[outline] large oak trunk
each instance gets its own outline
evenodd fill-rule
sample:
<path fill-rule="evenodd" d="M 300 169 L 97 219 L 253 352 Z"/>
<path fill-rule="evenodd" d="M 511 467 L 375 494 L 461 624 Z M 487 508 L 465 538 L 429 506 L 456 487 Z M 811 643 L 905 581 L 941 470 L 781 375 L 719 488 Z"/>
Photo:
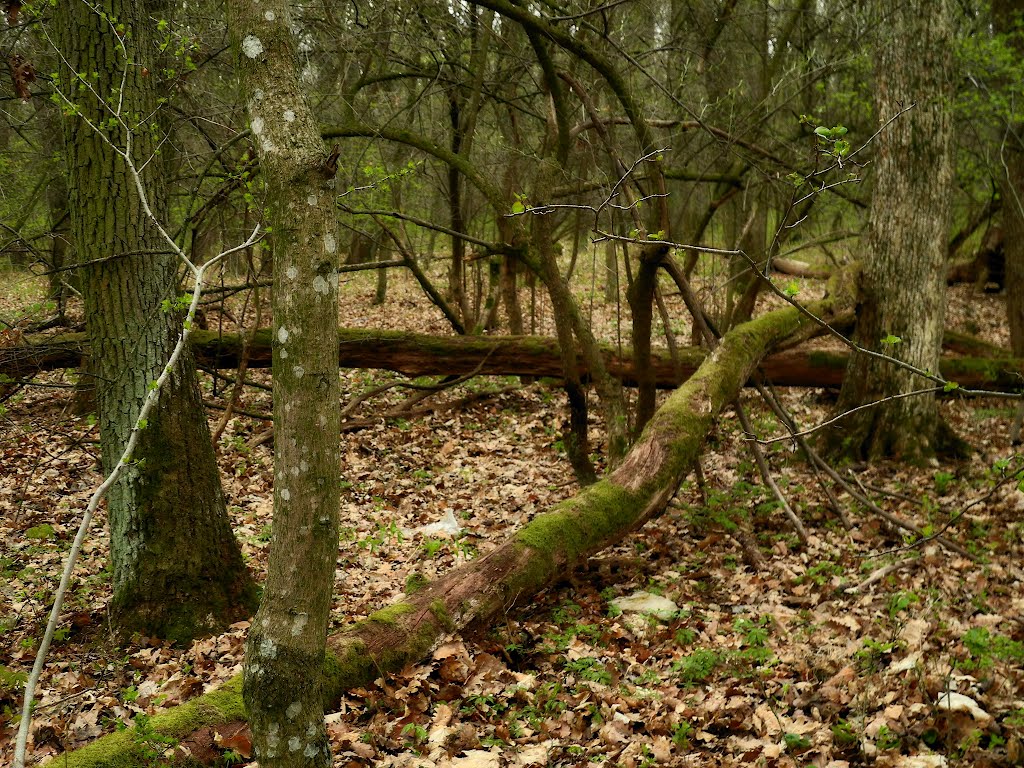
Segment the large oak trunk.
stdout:
<path fill-rule="evenodd" d="M 902 3 L 875 3 L 884 20 L 876 57 L 876 104 L 879 120 L 889 121 L 877 138 L 873 193 L 870 214 L 869 252 L 862 275 L 855 338 L 862 347 L 894 357 L 922 371 L 938 371 L 945 312 L 945 261 L 953 186 L 951 89 L 952 53 L 952 23 L 947 0 L 924 0 Z M 931 381 L 878 357 L 857 354 L 851 360 L 837 408 L 840 413 L 878 401 L 879 405 L 852 413 L 827 435 L 830 453 L 869 459 L 891 455 L 915 462 L 933 456 L 945 436 L 934 395 L 893 397 L 934 386 Z"/>
<path fill-rule="evenodd" d="M 148 389 L 164 369 L 180 331 L 181 317 L 172 309 L 177 290 L 176 262 L 147 213 L 145 204 L 165 224 L 166 194 L 157 148 L 156 93 L 143 65 L 155 69 L 150 33 L 155 26 L 141 4 L 112 0 L 97 8 L 83 2 L 58 3 L 53 24 L 63 56 L 60 74 L 63 93 L 75 103 L 65 120 L 72 231 L 83 276 L 86 322 L 91 343 L 87 378 L 95 381 L 104 473 L 109 473 L 121 457 Z M 186 352 L 166 385 L 129 467 L 108 493 L 113 591 L 110 612 L 113 625 L 124 634 L 141 633 L 183 642 L 221 628 L 251 612 L 255 593 L 229 524 L 191 353 Z M 143 199 L 124 160 L 114 150 L 129 147 L 146 195 Z M 111 119 L 111 107 L 97 100 L 107 96 L 120 107 L 120 119 Z M 115 24 L 133 32 L 121 38 L 113 33 Z M 135 126 L 141 114 L 149 120 Z M 94 73 L 86 83 L 81 73 Z"/>

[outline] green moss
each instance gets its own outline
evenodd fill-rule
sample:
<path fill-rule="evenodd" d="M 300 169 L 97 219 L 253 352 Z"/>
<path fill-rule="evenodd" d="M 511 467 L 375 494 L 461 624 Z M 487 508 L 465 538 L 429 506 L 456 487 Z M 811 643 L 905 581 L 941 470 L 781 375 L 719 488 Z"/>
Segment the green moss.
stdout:
<path fill-rule="evenodd" d="M 160 737 L 159 741 L 150 741 L 146 738 L 140 738 L 140 733 L 134 728 L 116 732 L 95 741 L 80 749 L 61 756 L 60 766 L 70 768 L 137 768 L 153 763 L 152 754 L 157 747 L 161 752 L 168 747 L 165 739 L 180 740 L 200 727 L 246 720 L 241 695 L 242 676 L 237 675 L 213 691 L 147 720 L 145 732 Z"/>
<path fill-rule="evenodd" d="M 608 480 L 603 480 L 589 487 L 578 496 L 560 504 L 552 511 L 537 517 L 521 529 L 516 535 L 516 540 L 551 558 L 557 553 L 561 553 L 570 561 L 574 561 L 590 551 L 591 547 L 616 531 L 629 524 L 638 511 L 638 506 L 643 500 L 643 494 L 633 493 Z"/>
<path fill-rule="evenodd" d="M 346 670 L 340 658 L 329 650 L 325 654 L 322 671 L 324 699 L 324 705 L 325 711 L 329 711 L 330 706 L 350 687 L 346 679 Z"/>
<path fill-rule="evenodd" d="M 366 645 L 362 640 L 349 637 L 338 654 L 329 653 L 330 666 L 325 666 L 325 672 L 329 672 L 324 681 L 324 697 L 333 704 L 345 691 L 368 683 L 381 674 L 381 669 L 369 658 Z M 356 631 L 358 624 L 349 631 Z"/>
<path fill-rule="evenodd" d="M 405 584 L 405 593 L 408 595 L 412 595 L 421 590 L 429 584 L 429 580 L 421 573 L 417 571 L 409 574 L 406 579 Z"/>
<path fill-rule="evenodd" d="M 1004 348 L 971 335 L 946 329 L 943 334 L 943 346 L 962 354 L 966 354 L 975 357 L 982 357 L 997 358 L 1005 356 L 1007 352 Z"/>
<path fill-rule="evenodd" d="M 449 613 L 445 604 L 442 600 L 438 599 L 431 602 L 430 608 L 433 615 L 438 622 L 446 631 L 453 632 L 457 630 L 457 628 Z"/>
<path fill-rule="evenodd" d="M 518 343 L 527 352 L 539 355 L 551 354 L 553 352 L 557 353 L 557 344 L 553 339 L 541 336 L 521 336 L 516 338 Z"/>
<path fill-rule="evenodd" d="M 25 337 L 25 341 L 26 345 L 44 345 L 48 347 L 63 346 L 74 348 L 87 345 L 89 341 L 87 334 L 79 332 L 53 335 L 51 336 L 44 333 L 36 334 L 31 334 Z"/>
<path fill-rule="evenodd" d="M 643 486 L 630 490 L 608 480 L 601 481 L 577 496 L 557 506 L 552 512 L 539 516 L 516 534 L 516 541 L 537 551 L 540 559 L 530 566 L 538 572 L 525 578 L 544 578 L 559 559 L 574 563 L 613 536 L 630 528 L 661 492 L 673 486 L 697 457 L 711 422 L 725 404 L 732 400 L 753 364 L 772 343 L 791 334 L 808 321 L 795 310 L 782 310 L 747 323 L 730 332 L 716 355 L 671 396 L 648 426 L 640 440 L 668 453 L 658 464 L 655 475 L 644 479 Z"/>
<path fill-rule="evenodd" d="M 367 620 L 385 625 L 391 627 L 397 626 L 400 618 L 405 615 L 414 611 L 416 609 L 411 604 L 404 602 L 399 602 L 376 611 L 369 616 Z"/>
<path fill-rule="evenodd" d="M 849 359 L 847 355 L 819 350 L 813 350 L 808 353 L 808 363 L 813 368 L 823 368 L 831 370 L 845 370 Z"/>
<path fill-rule="evenodd" d="M 332 643 L 338 655 L 331 654 L 330 666 L 326 668 L 328 675 L 325 679 L 324 692 L 332 703 L 345 691 L 368 683 L 385 673 L 419 660 L 429 652 L 439 633 L 438 626 L 429 621 L 422 624 L 418 629 L 403 636 L 401 644 L 384 648 L 372 658 L 365 642 L 357 637 L 358 632 L 382 612 L 377 612 L 367 620 L 357 623 L 346 630 L 346 638 Z M 412 605 L 400 604 L 402 614 L 417 610 Z"/>
<path fill-rule="evenodd" d="M 47 540 L 55 537 L 55 531 L 52 525 L 46 524 L 43 524 L 29 528 L 25 532 L 25 537 L 28 539 L 41 540 Z"/>
<path fill-rule="evenodd" d="M 384 649 L 375 661 L 381 670 L 398 670 L 407 665 L 418 661 L 424 657 L 431 649 L 439 633 L 437 628 L 429 622 L 423 622 L 416 631 L 406 635 L 400 645 Z"/>
<path fill-rule="evenodd" d="M 1015 361 L 989 358 L 956 358 L 958 359 L 943 360 L 941 367 L 945 377 L 954 381 L 960 376 L 970 376 L 981 380 L 987 383 L 995 383 L 999 381 L 1004 370 L 1012 371 L 1016 368 Z"/>
<path fill-rule="evenodd" d="M 60 759 L 61 768 L 138 768 L 143 765 L 142 746 L 133 740 L 130 731 L 119 731 L 97 740 L 76 751 L 63 754 Z"/>
<path fill-rule="evenodd" d="M 154 718 L 152 722 L 154 729 L 163 734 L 177 738 L 181 738 L 201 726 L 247 719 L 241 693 L 242 689 L 242 675 L 237 675 L 217 688 L 199 697 Z"/>

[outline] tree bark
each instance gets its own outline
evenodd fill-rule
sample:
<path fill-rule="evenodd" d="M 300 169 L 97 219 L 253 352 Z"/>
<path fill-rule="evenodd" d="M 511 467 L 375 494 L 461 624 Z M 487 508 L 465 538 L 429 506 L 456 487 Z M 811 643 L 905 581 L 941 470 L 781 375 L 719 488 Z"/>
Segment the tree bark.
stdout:
<path fill-rule="evenodd" d="M 1005 260 L 1006 307 L 1012 350 L 1015 356 L 1024 355 L 1024 121 L 1016 120 L 1009 114 L 1003 142 L 1000 148 L 1000 158 L 1003 164 L 1003 175 L 1001 179 L 1001 191 L 1003 199 L 1003 244 Z M 997 31 L 1007 36 L 1007 43 L 1019 58 L 1024 52 L 1024 33 L 1019 27 L 1024 7 L 1022 0 L 994 0 L 993 15 Z"/>
<path fill-rule="evenodd" d="M 580 356 L 572 329 L 573 297 L 560 272 L 554 250 L 549 218 L 545 216 L 539 216 L 532 219 L 534 245 L 539 263 L 539 273 L 549 291 L 555 323 L 562 369 L 560 374 L 564 379 L 569 411 L 569 423 L 562 431 L 562 438 L 577 481 L 582 485 L 590 485 L 598 479 L 590 457 L 587 395 L 582 381 L 579 362 Z"/>
<path fill-rule="evenodd" d="M 668 251 L 663 247 L 640 247 L 636 275 L 627 292 L 627 299 L 632 311 L 631 336 L 633 344 L 633 361 L 637 377 L 638 391 L 635 418 L 635 434 L 639 435 L 655 412 L 656 404 L 656 380 L 652 357 L 652 339 L 654 302 L 660 266 Z"/>
<path fill-rule="evenodd" d="M 336 701 L 347 689 L 367 684 L 383 674 L 419 660 L 451 632 L 475 622 L 484 622 L 507 614 L 511 607 L 529 603 L 537 592 L 573 570 L 588 557 L 613 544 L 661 512 L 699 456 L 708 433 L 721 410 L 733 400 L 762 357 L 780 341 L 804 338 L 816 330 L 806 316 L 788 307 L 761 316 L 727 334 L 713 356 L 659 409 L 620 466 L 605 478 L 539 516 L 490 553 L 451 572 L 329 639 L 331 658 L 325 669 L 323 692 L 326 702 Z M 237 677 L 221 688 L 149 721 L 154 731 L 182 740 L 201 727 L 241 720 Z M 139 757 L 147 745 L 127 732 L 110 735 L 80 750 L 60 757 L 66 768 L 124 765 Z M 808 307 L 826 321 L 852 306 L 853 297 L 845 293 Z"/>
<path fill-rule="evenodd" d="M 266 198 L 277 247 L 273 270 L 273 351 L 275 444 L 274 467 L 274 512 L 267 581 L 260 607 L 250 629 L 246 647 L 243 694 L 258 762 L 269 768 L 332 765 L 323 715 L 322 668 L 337 555 L 340 463 L 338 358 L 334 340 L 338 321 L 338 225 L 335 212 L 334 176 L 337 170 L 337 151 L 328 154 L 300 82 L 287 2 L 272 0 L 255 5 L 247 0 L 233 0 L 226 5 L 252 132 L 267 183 Z"/>
<path fill-rule="evenodd" d="M 104 473 L 113 469 L 123 451 L 150 383 L 159 377 L 180 332 L 180 316 L 167 308 L 177 294 L 176 261 L 147 215 L 132 174 L 113 148 L 131 147 L 152 213 L 166 223 L 166 190 L 154 154 L 157 148 L 156 93 L 145 68 L 155 69 L 151 19 L 141 3 L 107 0 L 98 7 L 80 1 L 56 4 L 53 28 L 61 51 L 60 89 L 73 102 L 64 108 L 73 237 L 79 262 L 94 262 L 83 268 L 86 323 L 91 342 L 90 375 L 95 379 Z M 256 595 L 230 527 L 191 354 L 186 353 L 162 392 L 156 412 L 142 436 L 132 466 L 108 492 L 113 592 L 109 610 L 113 626 L 124 635 L 139 632 L 184 643 L 250 614 Z M 120 106 L 119 120 L 102 98 Z"/>
<path fill-rule="evenodd" d="M 866 349 L 883 352 L 925 371 L 938 370 L 945 309 L 945 260 L 952 193 L 952 23 L 948 0 L 919 0 L 915 2 L 876 4 L 885 16 L 884 37 L 876 51 L 876 106 L 880 121 L 893 120 L 877 138 L 875 187 L 870 210 L 869 253 L 861 279 L 856 339 Z M 914 462 L 930 459 L 953 436 L 940 420 L 934 395 L 889 400 L 847 416 L 826 437 L 828 452 L 863 459 L 895 457 Z M 909 371 L 873 357 L 859 355 L 852 358 L 837 408 L 839 412 L 932 385 L 929 381 Z"/>
<path fill-rule="evenodd" d="M 409 376 L 478 374 L 482 375 L 560 377 L 564 375 L 557 341 L 546 337 L 450 337 L 422 335 L 407 332 L 344 329 L 339 332 L 339 361 L 342 368 L 386 369 Z M 941 358 L 938 370 L 945 378 L 967 388 L 1013 393 L 1020 389 L 1024 360 L 1011 357 L 1009 352 L 972 337 L 947 332 L 944 347 L 960 356 Z M 764 377 L 777 386 L 837 387 L 842 384 L 850 357 L 845 351 L 810 350 L 798 348 L 772 354 L 759 365 Z M 19 380 L 41 371 L 76 367 L 90 348 L 85 334 L 69 334 L 61 336 L 28 336 L 29 344 L 0 350 L 0 373 Z M 225 369 L 237 368 L 246 342 L 245 335 L 194 331 L 191 338 L 198 361 L 203 365 Z M 666 351 L 652 355 L 652 369 L 659 389 L 673 389 L 691 376 L 703 362 L 708 352 L 698 347 L 680 347 L 675 362 Z M 605 344 L 598 347 L 608 374 L 626 385 L 636 386 L 637 378 L 630 350 Z M 271 330 L 263 329 L 254 333 L 248 353 L 247 367 L 257 369 L 271 367 Z M 580 352 L 578 362 L 581 375 L 589 376 L 590 368 Z"/>

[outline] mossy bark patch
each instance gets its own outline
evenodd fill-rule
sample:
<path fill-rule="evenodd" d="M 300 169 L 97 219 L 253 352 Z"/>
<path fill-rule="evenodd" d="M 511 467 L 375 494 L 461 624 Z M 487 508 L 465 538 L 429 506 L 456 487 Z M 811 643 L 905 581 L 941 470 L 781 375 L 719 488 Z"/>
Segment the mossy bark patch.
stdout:
<path fill-rule="evenodd" d="M 550 338 L 533 336 L 495 337 L 454 337 L 411 334 L 399 331 L 371 331 L 364 329 L 342 329 L 339 333 L 339 361 L 344 367 L 386 369 L 412 376 L 478 373 L 482 375 L 534 376 L 560 382 L 562 370 L 556 341 Z M 840 386 L 849 360 L 849 353 L 791 348 L 764 358 L 759 367 L 766 379 L 779 386 Z M 25 345 L 0 349 L 0 374 L 19 379 L 46 370 L 77 366 L 89 349 L 85 334 L 68 334 L 58 337 L 30 336 Z M 987 345 L 971 353 L 988 361 L 966 357 L 943 357 L 938 368 L 945 377 L 964 386 L 1014 392 L 1024 374 L 1024 361 L 1007 358 L 1006 351 Z M 205 365 L 221 368 L 236 368 L 245 342 L 241 335 L 194 331 L 191 340 L 197 359 Z M 666 351 L 653 353 L 651 363 L 658 388 L 673 389 L 694 374 L 708 355 L 704 350 L 686 346 L 678 350 L 678 368 Z M 603 344 L 600 350 L 609 374 L 626 385 L 637 384 L 629 348 L 620 351 Z M 248 368 L 265 368 L 271 365 L 272 337 L 268 328 L 256 332 L 248 353 Z M 589 366 L 580 358 L 581 373 L 589 378 Z M 953 351 L 966 352 L 968 348 L 953 344 Z"/>
<path fill-rule="evenodd" d="M 58 762 L 60 766 L 70 768 L 136 768 L 161 762 L 169 764 L 172 759 L 158 760 L 165 752 L 173 753 L 175 743 L 202 727 L 245 720 L 245 712 L 241 695 L 242 677 L 237 675 L 212 691 L 156 716 L 150 720 L 144 733 L 132 728 L 110 734 L 82 748 L 61 756 Z M 153 739 L 156 734 L 161 739 Z"/>

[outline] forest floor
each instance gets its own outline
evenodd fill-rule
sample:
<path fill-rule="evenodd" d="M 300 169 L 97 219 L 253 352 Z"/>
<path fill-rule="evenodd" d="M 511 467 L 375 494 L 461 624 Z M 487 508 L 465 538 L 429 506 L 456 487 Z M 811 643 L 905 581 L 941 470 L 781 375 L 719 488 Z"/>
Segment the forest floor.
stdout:
<path fill-rule="evenodd" d="M 786 440 L 768 450 L 775 476 L 810 534 L 802 547 L 754 467 L 733 414 L 727 411 L 707 446 L 699 478 L 690 477 L 666 513 L 498 624 L 452 637 L 423 662 L 347 695 L 328 723 L 337 766 L 769 766 L 973 766 L 1024 765 L 1024 495 L 1012 479 L 1024 464 L 1009 444 L 1010 401 L 945 401 L 943 414 L 977 450 L 969 461 L 917 469 L 891 464 L 846 468 L 886 510 L 931 532 L 941 529 L 968 554 L 950 551 L 934 541 L 910 549 L 902 532 L 841 494 L 839 510 Z M 559 390 L 514 379 L 478 379 L 383 418 L 409 394 L 393 387 L 352 412 L 359 422 L 343 435 L 343 496 L 334 621 L 341 626 L 397 599 L 411 573 L 433 575 L 488 550 L 525 521 L 578 490 L 558 441 L 566 410 Z M 20 675 L 30 669 L 63 562 L 89 496 L 99 480 L 95 419 L 75 413 L 71 373 L 50 374 L 5 399 L 0 424 L 4 468 L 0 488 L 0 765 L 10 762 Z M 120 647 L 110 642 L 104 620 L 109 589 L 105 516 L 93 524 L 38 692 L 31 753 L 34 760 L 55 757 L 141 716 L 152 715 L 211 688 L 240 670 L 247 621 L 182 650 L 142 636 Z M 271 514 L 271 450 L 258 438 L 270 422 L 243 414 L 229 420 L 219 445 L 219 460 L 234 527 L 254 575 L 265 571 Z M 342 325 L 447 332 L 439 314 L 406 282 L 393 278 L 387 305 L 372 307 L 373 277 L 359 274 L 343 283 Z M 1001 298 L 951 289 L 951 324 L 1006 346 Z M 782 398 L 803 427 L 826 419 L 835 393 L 793 389 Z M 35 281 L 8 279 L 0 308 L 6 319 L 37 299 Z M 345 371 L 344 400 L 397 378 L 383 371 Z M 623 337 L 613 307 L 583 298 L 603 338 Z M 249 414 L 270 414 L 269 392 L 247 386 L 238 407 Z M 751 393 L 743 394 L 761 438 L 782 434 Z M 224 741 L 224 764 L 247 764 L 244 738 Z M 207 402 L 222 406 L 229 391 L 206 376 Z M 541 316 L 536 330 L 550 334 L 549 316 Z M 268 384 L 268 373 L 255 370 L 250 380 Z M 642 594 L 640 610 L 621 599 Z M 210 306 L 211 329 L 221 316 Z M 223 412 L 210 407 L 211 426 Z"/>

